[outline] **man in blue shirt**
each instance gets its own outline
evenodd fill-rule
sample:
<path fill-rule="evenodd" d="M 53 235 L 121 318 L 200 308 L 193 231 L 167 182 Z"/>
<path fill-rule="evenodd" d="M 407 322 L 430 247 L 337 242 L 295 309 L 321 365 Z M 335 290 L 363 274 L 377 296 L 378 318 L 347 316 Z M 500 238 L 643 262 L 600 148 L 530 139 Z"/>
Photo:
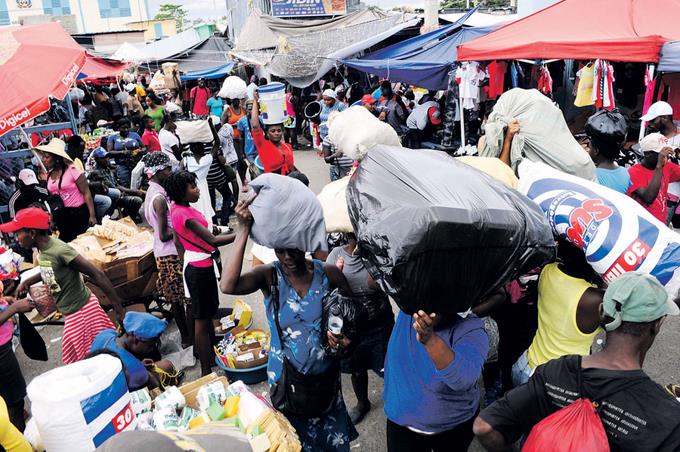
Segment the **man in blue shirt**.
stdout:
<path fill-rule="evenodd" d="M 148 313 L 136 312 L 131 311 L 126 313 L 123 323 L 124 332 L 120 337 L 114 329 L 107 329 L 97 335 L 91 346 L 91 352 L 95 353 L 104 350 L 114 354 L 121 360 L 126 376 L 128 386 L 131 391 L 146 387 L 153 388 L 158 386 L 158 377 L 154 370 L 158 368 L 169 373 L 175 373 L 172 364 L 166 360 L 154 362 L 149 358 L 157 353 L 158 339 L 167 326 L 167 322 Z"/>
<path fill-rule="evenodd" d="M 384 408 L 387 419 L 387 444 L 389 452 L 445 450 L 467 451 L 473 438 L 472 425 L 480 405 L 480 391 L 478 382 L 488 351 L 488 337 L 484 327 L 484 322 L 473 314 L 463 317 L 456 315 L 427 314 L 420 310 L 412 316 L 399 312 L 389 343 L 385 363 Z"/>
<path fill-rule="evenodd" d="M 249 99 L 246 103 L 246 115 L 238 121 L 237 126 L 238 130 L 240 131 L 243 138 L 245 156 L 250 164 L 251 174 L 257 171 L 257 168 L 255 164 L 255 159 L 259 156 L 252 136 L 252 127 L 250 119 L 253 106 L 253 101 Z M 259 173 L 254 175 L 258 175 Z"/>

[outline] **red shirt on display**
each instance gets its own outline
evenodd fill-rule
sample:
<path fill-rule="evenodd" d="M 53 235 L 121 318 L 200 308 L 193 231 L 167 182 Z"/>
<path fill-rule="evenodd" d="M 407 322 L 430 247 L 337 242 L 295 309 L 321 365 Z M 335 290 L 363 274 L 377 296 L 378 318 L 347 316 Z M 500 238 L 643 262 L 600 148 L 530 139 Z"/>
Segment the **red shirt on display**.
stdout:
<path fill-rule="evenodd" d="M 281 147 L 280 149 L 270 141 L 265 138 L 262 128 L 252 129 L 252 135 L 254 143 L 263 166 L 265 173 L 277 172 L 281 169 L 280 174 L 285 175 L 293 171 L 294 165 L 294 155 L 291 146 L 287 143 L 281 141 Z"/>
<path fill-rule="evenodd" d="M 494 100 L 504 92 L 504 79 L 507 67 L 507 63 L 500 61 L 495 61 L 488 64 L 487 68 L 489 75 L 489 99 Z"/>
<path fill-rule="evenodd" d="M 638 189 L 647 187 L 654 176 L 654 171 L 646 168 L 640 164 L 636 164 L 629 168 L 629 172 L 631 180 L 631 184 L 628 190 L 627 194 L 637 201 L 651 213 L 656 218 L 666 225 L 667 214 L 668 184 L 680 181 L 680 166 L 667 161 L 663 169 L 662 178 L 659 192 L 655 200 L 649 205 L 645 205 L 638 197 L 632 194 Z"/>

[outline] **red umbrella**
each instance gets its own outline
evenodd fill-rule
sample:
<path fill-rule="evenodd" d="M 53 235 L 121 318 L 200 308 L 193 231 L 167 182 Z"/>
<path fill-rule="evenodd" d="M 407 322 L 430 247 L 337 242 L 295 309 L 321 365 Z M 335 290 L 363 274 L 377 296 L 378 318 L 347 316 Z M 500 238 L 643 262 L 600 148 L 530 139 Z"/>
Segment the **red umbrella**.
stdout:
<path fill-rule="evenodd" d="M 3 88 L 0 92 L 0 136 L 14 128 L 49 110 L 50 106 L 49 97 L 63 99 L 71 87 L 85 62 L 86 52 L 66 32 L 58 22 L 37 25 L 0 28 L 0 84 Z"/>

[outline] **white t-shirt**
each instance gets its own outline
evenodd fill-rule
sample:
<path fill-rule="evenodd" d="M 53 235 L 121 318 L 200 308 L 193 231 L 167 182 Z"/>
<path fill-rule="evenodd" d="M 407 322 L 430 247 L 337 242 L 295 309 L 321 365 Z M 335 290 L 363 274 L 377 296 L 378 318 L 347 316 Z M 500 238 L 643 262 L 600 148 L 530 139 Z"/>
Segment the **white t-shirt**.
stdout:
<path fill-rule="evenodd" d="M 230 166 L 238 161 L 238 156 L 234 145 L 233 138 L 233 128 L 228 124 L 220 128 L 218 132 L 218 136 L 220 140 L 222 151 L 226 161 Z"/>
<path fill-rule="evenodd" d="M 159 132 L 159 139 L 161 150 L 167 154 L 172 155 L 174 160 L 176 160 L 172 147 L 179 145 L 179 140 L 177 136 L 164 128 Z"/>

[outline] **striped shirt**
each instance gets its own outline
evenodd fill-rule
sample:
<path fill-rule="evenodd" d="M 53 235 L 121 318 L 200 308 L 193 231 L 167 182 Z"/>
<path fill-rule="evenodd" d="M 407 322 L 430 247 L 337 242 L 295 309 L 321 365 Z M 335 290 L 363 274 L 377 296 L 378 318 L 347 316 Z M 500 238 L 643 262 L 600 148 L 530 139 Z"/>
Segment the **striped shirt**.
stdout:
<path fill-rule="evenodd" d="M 348 168 L 353 166 L 354 160 L 342 154 L 340 157 L 336 158 L 333 164 L 343 168 Z M 328 135 L 323 140 L 322 146 L 327 146 L 330 148 L 331 154 L 337 153 L 337 148 L 330 139 Z"/>

